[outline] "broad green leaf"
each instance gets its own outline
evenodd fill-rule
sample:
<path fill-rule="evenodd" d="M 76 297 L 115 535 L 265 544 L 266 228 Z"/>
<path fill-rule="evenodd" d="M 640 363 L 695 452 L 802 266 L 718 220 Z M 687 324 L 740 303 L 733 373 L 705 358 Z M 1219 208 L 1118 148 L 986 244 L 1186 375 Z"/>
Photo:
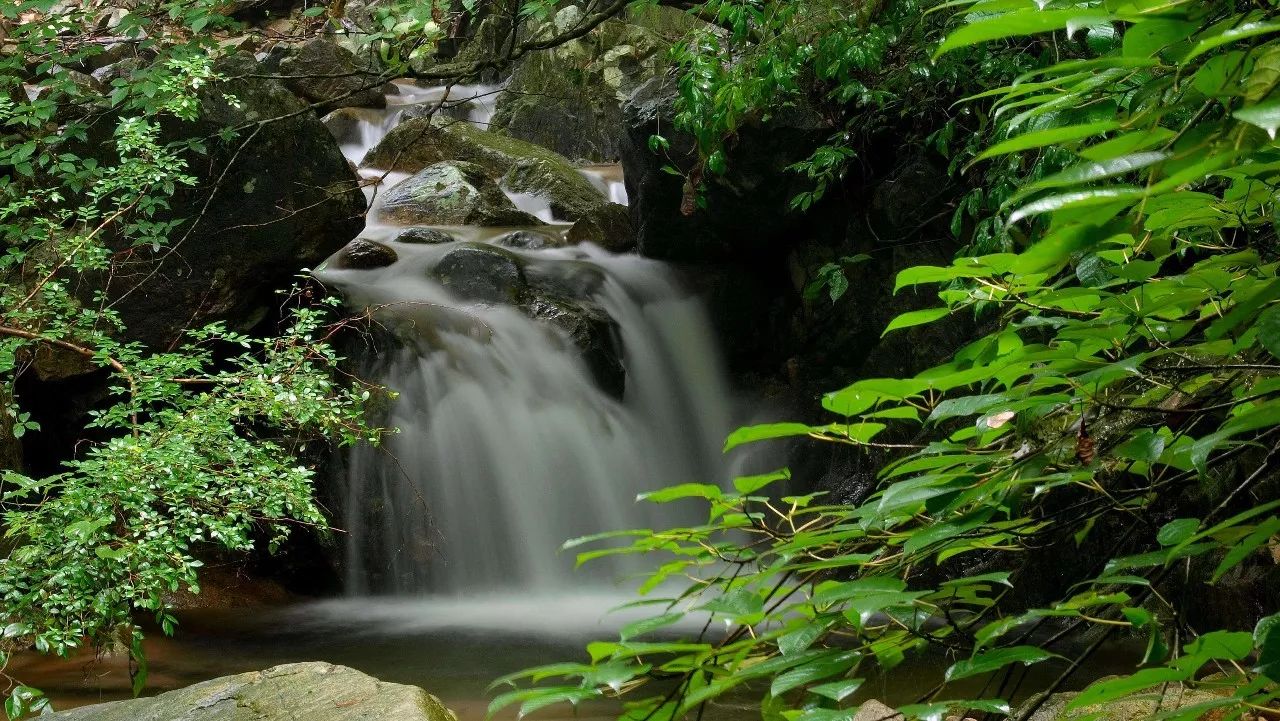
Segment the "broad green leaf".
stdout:
<path fill-rule="evenodd" d="M 1030 202 L 1018 208 L 1010 217 L 1009 223 L 1016 223 L 1027 218 L 1047 213 L 1065 210 L 1093 207 L 1111 204 L 1126 205 L 1139 200 L 1148 193 L 1144 188 L 1121 186 L 1077 191 L 1053 195 Z"/>
<path fill-rule="evenodd" d="M 1066 10 L 1040 10 L 1033 8 L 1026 10 L 1002 14 L 969 23 L 957 29 L 945 38 L 935 53 L 935 58 L 949 51 L 989 41 L 1036 34 L 1064 29 L 1070 25 L 1083 26 L 1108 20 L 1109 14 L 1101 11 L 1080 9 Z"/>
<path fill-rule="evenodd" d="M 1157 534 L 1157 541 L 1163 546 L 1167 547 L 1177 545 L 1192 537 L 1199 530 L 1200 520 L 1190 518 L 1184 518 L 1171 521 L 1160 528 Z"/>
<path fill-rule="evenodd" d="M 650 492 L 637 494 L 636 501 L 648 501 L 654 503 L 665 503 L 679 499 L 690 498 L 715 499 L 722 497 L 723 491 L 717 486 L 710 484 L 687 483 Z"/>
<path fill-rule="evenodd" d="M 685 613 L 670 613 L 655 617 L 644 619 L 626 624 L 619 632 L 620 639 L 624 641 L 656 631 L 679 622 L 685 617 Z"/>
<path fill-rule="evenodd" d="M 1274 516 L 1264 520 L 1247 536 L 1230 547 L 1211 576 L 1210 583 L 1216 583 L 1226 573 L 1239 564 L 1267 543 L 1274 536 L 1280 532 L 1280 516 Z"/>
<path fill-rule="evenodd" d="M 994 145 L 979 155 L 977 159 L 982 160 L 1012 153 L 1083 140 L 1104 134 L 1119 128 L 1120 124 L 1114 121 L 1097 122 L 1046 129 L 1023 134 Z"/>
<path fill-rule="evenodd" d="M 1256 22 L 1246 22 L 1229 28 L 1198 41 L 1192 50 L 1184 57 L 1182 63 L 1186 64 L 1197 57 L 1224 45 L 1246 39 L 1280 31 L 1280 22 L 1254 21 Z"/>
<path fill-rule="evenodd" d="M 790 472 L 786 469 L 770 473 L 734 478 L 733 484 L 735 489 L 743 495 L 750 495 L 778 481 L 790 480 Z"/>
<path fill-rule="evenodd" d="M 1136 692 L 1164 683 L 1174 683 L 1183 681 L 1190 677 L 1191 672 L 1170 668 L 1153 668 L 1141 670 L 1129 676 L 1096 682 L 1083 691 L 1068 703 L 1065 710 L 1069 712 L 1097 705 L 1103 705 L 1128 696 Z"/>
<path fill-rule="evenodd" d="M 774 423 L 742 427 L 736 430 L 728 436 L 723 451 L 727 452 L 739 446 L 759 441 L 799 436 L 806 436 L 815 432 L 813 428 L 805 424 L 791 423 Z"/>
<path fill-rule="evenodd" d="M 1280 614 L 1274 614 L 1260 620 L 1256 626 L 1253 635 L 1254 644 L 1258 652 L 1258 657 L 1254 670 L 1275 682 L 1280 681 Z"/>
<path fill-rule="evenodd" d="M 945 677 L 948 682 L 992 672 L 1011 664 L 1018 663 L 1028 666 L 1056 657 L 1054 654 L 1034 646 L 1017 646 L 998 649 L 978 654 L 969 659 L 964 659 L 953 664 L 946 672 Z"/>
<path fill-rule="evenodd" d="M 1214 631 L 1201 636 L 1189 644 L 1184 649 L 1188 655 L 1213 660 L 1240 661 L 1247 657 L 1253 648 L 1253 635 L 1247 632 Z"/>
<path fill-rule="evenodd" d="M 942 307 L 913 311 L 899 315 L 892 320 L 882 334 L 882 337 L 892 331 L 931 323 L 947 316 L 952 312 L 950 308 Z"/>

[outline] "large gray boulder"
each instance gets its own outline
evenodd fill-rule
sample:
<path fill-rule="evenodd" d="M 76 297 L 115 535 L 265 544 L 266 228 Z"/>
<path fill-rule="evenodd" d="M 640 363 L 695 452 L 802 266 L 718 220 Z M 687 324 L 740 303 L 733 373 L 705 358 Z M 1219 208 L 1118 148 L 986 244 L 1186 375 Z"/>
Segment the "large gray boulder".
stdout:
<path fill-rule="evenodd" d="M 400 183 L 387 192 L 378 208 L 379 218 L 384 221 L 405 225 L 534 226 L 544 224 L 540 220 L 518 209 L 478 164 L 464 162 L 440 162 L 426 168 Z"/>
<path fill-rule="evenodd" d="M 296 719 L 314 719 L 318 721 L 457 721 L 457 717 L 435 697 L 417 687 L 383 682 L 350 668 L 321 662 L 309 662 L 283 665 L 265 670 L 218 678 L 156 696 L 81 707 L 44 717 L 60 721 L 292 721 Z"/>
<path fill-rule="evenodd" d="M 130 247 L 122 240 L 113 272 L 99 281 L 126 325 L 128 340 L 139 340 L 154 348 L 168 348 L 185 329 L 225 320 L 233 330 L 248 331 L 280 303 L 274 291 L 289 286 L 301 270 L 314 267 L 361 232 L 366 204 L 358 179 L 325 127 L 292 92 L 274 80 L 249 76 L 266 74 L 261 65 L 245 54 L 219 61 L 215 69 L 230 79 L 200 89 L 198 118 L 194 122 L 168 121 L 162 129 L 166 140 L 204 139 L 208 153 L 187 155 L 190 173 L 198 178 L 195 187 L 179 189 L 165 218 L 179 220 L 165 247 Z M 220 140 L 220 132 L 247 127 L 229 140 Z"/>
<path fill-rule="evenodd" d="M 284 78 L 283 82 L 298 95 L 310 103 L 320 103 L 318 110 L 322 113 L 338 108 L 349 107 L 385 107 L 385 80 L 375 64 L 357 56 L 349 50 L 327 38 L 315 38 L 296 46 L 276 45 L 267 59 L 267 66 Z"/>
<path fill-rule="evenodd" d="M 420 117 L 404 121 L 391 131 L 362 160 L 363 167 L 404 172 L 417 172 L 431 165 L 445 161 L 465 161 L 481 167 L 490 178 L 512 191 L 543 196 L 550 202 L 553 215 L 562 220 L 575 221 L 609 201 L 566 158 L 536 145 L 483 130 L 464 122 L 443 118 Z"/>
<path fill-rule="evenodd" d="M 433 269 L 434 275 L 449 291 L 463 299 L 488 303 L 515 304 L 525 292 L 526 281 L 519 257 L 504 249 L 479 243 L 466 243 L 446 254 Z"/>

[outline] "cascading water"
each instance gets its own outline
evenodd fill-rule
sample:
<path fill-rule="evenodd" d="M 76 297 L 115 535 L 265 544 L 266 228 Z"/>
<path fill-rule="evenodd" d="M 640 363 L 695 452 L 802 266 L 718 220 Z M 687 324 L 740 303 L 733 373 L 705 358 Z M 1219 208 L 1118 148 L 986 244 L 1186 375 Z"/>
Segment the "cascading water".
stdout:
<path fill-rule="evenodd" d="M 704 481 L 721 475 L 720 444 L 732 421 L 729 397 L 707 321 L 698 301 L 682 290 L 667 266 L 633 256 L 613 255 L 591 245 L 533 250 L 495 247 L 504 230 L 444 227 L 456 240 L 432 245 L 396 242 L 396 229 L 376 223 L 376 206 L 363 237 L 392 246 L 400 259 L 389 267 L 371 270 L 342 269 L 334 262 L 317 277 L 340 290 L 353 305 L 378 309 L 373 316 L 399 339 L 393 351 L 365 360 L 366 374 L 399 393 L 386 424 L 401 430 L 383 449 L 359 448 L 347 459 L 347 584 L 352 594 L 543 595 L 600 587 L 635 568 L 617 559 L 575 573 L 572 554 L 556 553 L 567 538 L 616 529 L 665 525 L 682 520 L 669 508 L 635 503 L 636 494 L 676 482 Z M 485 252 L 514 260 L 529 283 L 517 304 L 475 302 L 441 279 L 437 266 L 454 251 Z M 562 307 L 569 306 L 601 319 L 591 343 L 621 365 L 624 380 L 620 396 L 600 383 L 600 369 L 581 352 L 582 340 L 554 323 L 534 319 L 531 308 Z M 357 136 L 344 139 L 350 156 L 362 155 L 405 112 L 401 103 L 362 120 Z M 582 171 L 604 194 L 625 200 L 620 174 L 606 167 Z M 402 96 L 437 103 L 440 97 L 401 89 Z M 563 237 L 564 226 L 537 229 Z M 512 198 L 527 206 L 542 199 Z"/>

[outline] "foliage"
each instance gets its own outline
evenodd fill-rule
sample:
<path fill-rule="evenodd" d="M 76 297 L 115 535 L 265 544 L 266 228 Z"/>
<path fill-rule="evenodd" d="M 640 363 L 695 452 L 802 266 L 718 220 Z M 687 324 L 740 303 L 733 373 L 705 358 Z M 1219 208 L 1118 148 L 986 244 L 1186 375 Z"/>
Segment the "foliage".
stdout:
<path fill-rule="evenodd" d="M 876 492 L 855 505 L 831 504 L 821 492 L 777 497 L 766 492 L 788 473 L 735 479 L 732 490 L 690 483 L 650 495 L 649 501 L 701 498 L 711 510 L 704 526 L 607 534 L 633 541 L 582 553 L 581 561 L 609 554 L 655 554 L 657 567 L 639 589 L 657 615 L 624 628 L 618 641 L 590 644 L 590 662 L 533 669 L 503 680 L 532 683 L 496 697 L 492 709 L 519 703 L 525 712 L 558 702 L 624 695 L 630 701 L 624 719 L 671 719 L 700 715 L 705 705 L 733 696 L 760 700 L 764 719 L 852 719 L 859 686 L 874 674 L 891 673 L 910 654 L 941 650 L 952 659 L 943 682 L 900 710 L 910 718 L 938 718 L 954 711 L 1010 714 L 1013 668 L 1055 663 L 1049 693 L 1080 681 L 1076 675 L 1106 641 L 1122 637 L 1146 646 L 1133 673 L 1093 683 L 1066 708 L 1069 714 L 1145 697 L 1155 719 L 1236 718 L 1280 699 L 1276 614 L 1248 628 L 1189 615 L 1189 599 L 1250 569 L 1268 569 L 1279 531 L 1280 293 L 1275 223 L 1280 113 L 1280 30 L 1275 4 L 1199 0 L 977 0 L 946 4 L 959 17 L 936 49 L 942 63 L 955 52 L 1072 50 L 968 101 L 997 122 L 965 161 L 1009 183 L 961 209 L 999 231 L 948 266 L 908 268 L 897 277 L 898 289 L 939 284 L 938 307 L 898 318 L 890 331 L 969 312 L 986 319 L 992 331 L 957 351 L 951 361 L 909 378 L 860 380 L 822 398 L 831 423 L 757 426 L 736 431 L 727 445 L 798 436 L 897 454 L 881 468 Z M 1157 703 L 1168 686 L 1212 689 L 1211 699 L 1181 710 Z M 736 3 L 746 13 L 743 33 L 797 8 L 773 3 Z M 715 618 L 696 639 L 654 634 L 684 618 Z M 708 98 L 736 92 L 713 74 L 684 81 Z M 963 698 L 955 681 L 991 677 L 976 698 Z M 707 132 L 730 134 L 729 113 Z M 1273 585 L 1265 613 L 1277 614 Z M 760 58 L 743 73 L 763 74 Z"/>
<path fill-rule="evenodd" d="M 146 680 L 135 613 L 151 613 L 167 633 L 175 622 L 165 603 L 171 592 L 197 589 L 198 553 L 211 547 L 245 551 L 261 536 L 274 546 L 296 525 L 321 526 L 324 522 L 312 498 L 312 471 L 298 456 L 308 441 L 378 440 L 379 430 L 365 427 L 363 407 L 371 391 L 336 379 L 337 356 L 330 346 L 332 299 L 307 303 L 308 294 L 285 297 L 288 313 L 274 339 L 247 337 L 218 325 L 189 331 L 180 346 L 166 351 L 123 340 L 125 327 L 99 282 L 123 253 L 168 248 L 186 219 L 170 217 L 170 197 L 195 182 L 187 163 L 204 150 L 205 140 L 165 141 L 161 125 L 196 117 L 201 87 L 220 80 L 212 66 L 218 48 L 213 32 L 237 28 L 213 0 L 143 3 L 127 13 L 102 4 L 23 0 L 0 6 L 0 244 L 0 429 L 17 438 L 40 431 L 16 385 L 20 377 L 49 367 L 71 376 L 96 371 L 110 375 L 111 399 L 96 411 L 76 458 L 51 475 L 35 478 L 10 469 L 0 485 L 6 540 L 0 571 L 0 594 L 4 601 L 3 655 L 24 647 L 66 655 L 81 647 L 124 643 L 140 664 L 136 688 Z M 112 81 L 111 92 L 101 93 L 75 69 L 122 45 L 146 60 Z M 5 712 L 12 718 L 45 705 L 37 690 L 10 683 Z"/>

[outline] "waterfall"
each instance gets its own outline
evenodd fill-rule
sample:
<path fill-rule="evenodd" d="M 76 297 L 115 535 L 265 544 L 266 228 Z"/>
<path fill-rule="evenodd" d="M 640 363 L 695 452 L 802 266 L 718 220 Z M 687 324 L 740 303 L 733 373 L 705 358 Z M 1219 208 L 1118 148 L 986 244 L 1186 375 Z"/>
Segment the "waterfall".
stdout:
<path fill-rule="evenodd" d="M 330 262 L 316 274 L 357 308 L 372 308 L 386 347 L 358 359 L 364 376 L 398 393 L 383 423 L 399 430 L 382 448 L 356 447 L 345 461 L 346 584 L 350 593 L 472 597 L 519 594 L 544 595 L 607 588 L 611 581 L 646 568 L 644 560 L 615 557 L 575 570 L 574 554 L 557 552 L 565 539 L 613 530 L 698 522 L 703 509 L 636 503 L 637 494 L 674 483 L 710 480 L 724 475 L 720 447 L 732 420 L 731 400 L 707 318 L 698 300 L 682 289 L 672 270 L 661 263 L 585 245 L 531 250 L 498 246 L 503 229 L 443 228 L 455 241 L 435 244 L 397 243 L 397 229 L 376 223 L 376 212 L 362 236 L 394 248 L 399 260 L 384 269 L 352 270 Z M 460 247 L 516 260 L 528 282 L 518 303 L 479 303 L 442 281 L 435 267 Z M 440 90 L 404 86 L 384 111 L 363 111 L 358 126 L 341 140 L 349 157 L 361 157 L 416 103 L 439 101 Z M 592 317 L 594 357 L 584 354 L 582 336 L 537 315 L 534 308 L 561 307 L 567 305 Z M 581 170 L 607 197 L 626 200 L 618 168 L 592 167 Z M 469 120 L 481 126 L 492 112 L 491 104 L 471 107 Z M 621 384 L 601 383 L 601 357 L 621 378 Z M 536 229 L 563 238 L 565 225 Z M 404 174 L 386 174 L 384 188 L 403 180 Z M 516 196 L 526 209 L 546 200 Z M 464 89 L 489 98 L 487 88 Z"/>

